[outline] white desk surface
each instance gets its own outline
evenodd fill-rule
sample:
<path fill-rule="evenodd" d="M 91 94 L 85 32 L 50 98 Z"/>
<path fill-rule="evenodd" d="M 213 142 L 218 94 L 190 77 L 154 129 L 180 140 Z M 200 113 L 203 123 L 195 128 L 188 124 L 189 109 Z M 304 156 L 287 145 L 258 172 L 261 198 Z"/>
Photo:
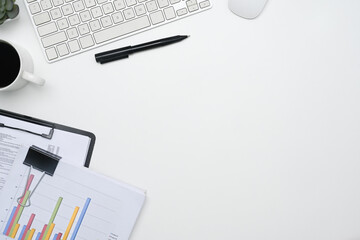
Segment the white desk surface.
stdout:
<path fill-rule="evenodd" d="M 147 201 L 132 235 L 131 240 L 170 240 L 273 239 L 280 240 L 297 239 L 360 240 L 360 61 L 360 1 L 356 0 L 270 0 L 263 14 L 256 20 L 250 21 L 237 17 L 228 10 L 226 1 L 213 1 L 214 6 L 211 10 L 52 64 L 46 64 L 22 1 L 21 18 L 0 27 L 0 38 L 12 41 L 28 49 L 34 59 L 36 73 L 47 80 L 45 87 L 27 86 L 19 91 L 0 94 L 0 108 L 91 131 L 97 137 L 91 165 L 92 169 L 147 190 Z M 136 44 L 177 34 L 186 34 L 192 36 L 180 43 L 132 55 L 127 59 L 103 65 L 97 64 L 94 59 L 95 53 L 119 47 Z"/>

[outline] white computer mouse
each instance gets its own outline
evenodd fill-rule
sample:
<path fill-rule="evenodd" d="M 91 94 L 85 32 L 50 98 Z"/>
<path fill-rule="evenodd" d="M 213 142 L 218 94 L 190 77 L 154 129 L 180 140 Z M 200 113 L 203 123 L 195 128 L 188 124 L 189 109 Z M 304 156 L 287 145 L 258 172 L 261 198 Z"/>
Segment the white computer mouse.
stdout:
<path fill-rule="evenodd" d="M 249 19 L 253 19 L 260 15 L 260 14 L 263 10 L 268 0 L 228 0 L 228 5 L 230 10 L 237 15 L 244 18 Z"/>

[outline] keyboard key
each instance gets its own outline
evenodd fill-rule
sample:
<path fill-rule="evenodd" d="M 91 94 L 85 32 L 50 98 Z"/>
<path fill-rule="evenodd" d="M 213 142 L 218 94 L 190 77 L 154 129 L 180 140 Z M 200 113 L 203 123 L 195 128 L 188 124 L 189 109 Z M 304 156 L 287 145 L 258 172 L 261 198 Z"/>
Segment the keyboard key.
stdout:
<path fill-rule="evenodd" d="M 66 45 L 67 44 L 60 44 L 62 45 L 58 45 L 57 48 L 58 51 L 60 56 L 64 56 L 69 54 L 69 51 Z"/>
<path fill-rule="evenodd" d="M 78 26 L 79 31 L 81 35 L 84 35 L 90 32 L 90 30 L 88 26 L 88 24 L 84 23 L 86 24 L 82 24 Z"/>
<path fill-rule="evenodd" d="M 102 12 L 100 7 L 98 6 L 99 7 L 92 8 L 91 11 L 93 18 L 98 18 L 98 17 L 102 16 Z"/>
<path fill-rule="evenodd" d="M 52 23 L 49 23 L 45 25 L 40 26 L 38 29 L 39 36 L 41 36 L 41 37 L 57 31 L 57 28 L 55 23 L 54 22 L 50 22 Z"/>
<path fill-rule="evenodd" d="M 175 18 L 176 16 L 175 11 L 173 7 L 169 7 L 165 9 L 164 8 L 164 12 L 166 19 L 170 20 L 171 19 Z"/>
<path fill-rule="evenodd" d="M 169 6 L 169 4 L 168 0 L 157 0 L 159 7 L 162 8 Z"/>
<path fill-rule="evenodd" d="M 53 0 L 53 3 L 55 7 L 58 6 L 59 6 L 65 3 L 64 2 L 63 0 Z"/>
<path fill-rule="evenodd" d="M 35 14 L 41 12 L 41 9 L 39 3 L 35 2 L 35 3 L 29 5 L 29 9 L 32 14 Z"/>
<path fill-rule="evenodd" d="M 192 5 L 188 6 L 189 12 L 193 12 L 199 9 L 198 5 L 196 4 L 194 5 Z"/>
<path fill-rule="evenodd" d="M 118 12 L 112 15 L 113 21 L 115 24 L 116 24 L 123 21 L 124 20 L 121 12 Z"/>
<path fill-rule="evenodd" d="M 35 25 L 40 25 L 44 23 L 49 22 L 51 20 L 49 15 L 48 12 L 45 12 L 41 13 L 37 15 L 36 14 L 33 18 Z"/>
<path fill-rule="evenodd" d="M 151 25 L 147 16 L 143 16 L 143 17 L 138 18 L 109 28 L 98 32 L 94 33 L 94 38 L 96 42 L 98 44 L 130 33 L 135 31 L 149 27 Z"/>
<path fill-rule="evenodd" d="M 132 8 L 127 8 L 129 9 L 124 10 L 124 16 L 126 20 L 131 19 L 135 17 L 135 14 Z"/>
<path fill-rule="evenodd" d="M 62 14 L 59 8 L 54 8 L 56 9 L 52 9 L 50 12 L 52 19 L 56 20 L 57 19 L 61 18 L 62 16 Z"/>
<path fill-rule="evenodd" d="M 81 12 L 80 15 L 81 21 L 85 22 L 90 20 L 92 19 L 91 16 L 90 12 L 86 10 L 86 11 Z"/>
<path fill-rule="evenodd" d="M 91 36 L 92 35 L 87 35 L 87 36 L 79 38 L 81 47 L 85 49 L 86 48 L 88 48 L 94 45 L 94 42 Z"/>
<path fill-rule="evenodd" d="M 170 0 L 170 3 L 173 4 L 179 3 L 181 0 Z"/>
<path fill-rule="evenodd" d="M 64 17 L 65 16 L 66 16 L 70 15 L 74 12 L 71 5 L 69 4 L 67 4 L 61 7 Z"/>
<path fill-rule="evenodd" d="M 80 50 L 80 48 L 79 44 L 77 40 L 71 40 L 73 41 L 69 41 L 68 45 L 69 45 L 70 50 L 72 53 L 76 52 Z"/>
<path fill-rule="evenodd" d="M 136 0 L 126 0 L 126 3 L 128 7 L 135 5 L 136 5 Z"/>
<path fill-rule="evenodd" d="M 96 31 L 101 29 L 101 26 L 99 20 L 96 20 L 92 21 L 88 24 L 90 24 L 90 27 L 92 31 Z"/>
<path fill-rule="evenodd" d="M 142 4 L 135 6 L 135 9 L 134 7 L 137 16 L 139 16 L 145 14 L 146 12 L 145 6 Z"/>
<path fill-rule="evenodd" d="M 102 18 L 101 17 L 101 22 L 103 27 L 105 28 L 112 25 L 112 22 L 110 16 L 106 16 Z"/>
<path fill-rule="evenodd" d="M 40 3 L 42 7 L 43 10 L 47 10 L 51 8 L 52 8 L 52 4 L 50 0 L 41 0 Z"/>
<path fill-rule="evenodd" d="M 165 20 L 163 15 L 162 11 L 156 11 L 158 12 L 152 13 L 150 14 L 150 18 L 152 23 L 155 25 L 164 21 Z"/>
<path fill-rule="evenodd" d="M 80 20 L 78 16 L 79 15 L 73 15 L 68 18 L 69 20 L 70 25 L 73 26 L 79 24 L 80 24 Z"/>
<path fill-rule="evenodd" d="M 192 5 L 197 5 L 197 1 L 195 0 L 187 0 L 186 3 L 186 4 L 188 7 Z"/>
<path fill-rule="evenodd" d="M 95 0 L 84 0 L 86 7 L 89 8 L 95 6 L 96 4 Z"/>
<path fill-rule="evenodd" d="M 125 0 L 116 0 L 113 2 L 116 10 L 121 10 L 125 8 L 126 7 L 124 1 Z"/>
<path fill-rule="evenodd" d="M 158 9 L 157 6 L 156 2 L 153 0 L 148 2 L 147 1 L 146 6 L 148 10 L 148 12 L 150 12 L 154 11 Z"/>
<path fill-rule="evenodd" d="M 210 2 L 208 1 L 204 1 L 199 3 L 200 8 L 205 8 L 210 6 Z"/>
<path fill-rule="evenodd" d="M 84 10 L 85 8 L 83 2 L 80 0 L 73 3 L 74 10 L 78 12 Z"/>
<path fill-rule="evenodd" d="M 56 52 L 55 48 L 51 47 L 53 48 L 46 49 L 45 53 L 46 53 L 48 60 L 53 60 L 57 58 L 58 58 L 57 52 Z"/>
<path fill-rule="evenodd" d="M 58 19 L 57 24 L 60 30 L 63 30 L 69 27 L 68 23 L 66 18 L 64 18 L 59 20 Z"/>
<path fill-rule="evenodd" d="M 113 6 L 111 2 L 107 3 L 103 5 L 103 10 L 105 14 L 108 14 L 113 12 L 114 10 Z"/>
<path fill-rule="evenodd" d="M 42 42 L 44 47 L 46 48 L 53 45 L 60 43 L 67 40 L 67 38 L 65 32 L 60 32 L 55 34 L 41 39 Z"/>
<path fill-rule="evenodd" d="M 176 11 L 176 12 L 178 16 L 182 16 L 188 13 L 186 8 L 183 8 Z"/>
<path fill-rule="evenodd" d="M 69 38 L 70 39 L 71 39 L 75 38 L 79 36 L 76 27 L 71 27 L 73 28 L 68 29 L 66 32 Z"/>

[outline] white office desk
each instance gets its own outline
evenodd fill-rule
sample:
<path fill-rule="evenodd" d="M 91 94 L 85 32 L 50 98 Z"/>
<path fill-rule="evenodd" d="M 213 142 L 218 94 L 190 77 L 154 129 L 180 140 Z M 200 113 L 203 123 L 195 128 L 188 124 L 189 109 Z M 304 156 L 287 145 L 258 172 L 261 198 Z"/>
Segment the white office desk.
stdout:
<path fill-rule="evenodd" d="M 97 138 L 90 168 L 147 190 L 147 201 L 132 236 L 131 240 L 215 240 L 230 239 L 319 240 L 360 239 L 360 13 L 360 1 L 354 0 L 331 1 L 327 0 L 270 0 L 263 14 L 256 21 L 248 21 L 235 16 L 227 8 L 227 1 L 213 0 L 214 6 L 210 11 L 160 27 L 53 64 L 46 63 L 22 3 L 21 18 L 0 27 L 0 38 L 11 40 L 28 49 L 34 58 L 35 72 L 47 80 L 45 87 L 27 86 L 19 91 L 0 94 L 0 108 L 95 132 Z M 95 53 L 119 47 L 136 44 L 177 34 L 186 34 L 192 37 L 173 45 L 132 55 L 127 59 L 101 65 L 94 61 Z"/>

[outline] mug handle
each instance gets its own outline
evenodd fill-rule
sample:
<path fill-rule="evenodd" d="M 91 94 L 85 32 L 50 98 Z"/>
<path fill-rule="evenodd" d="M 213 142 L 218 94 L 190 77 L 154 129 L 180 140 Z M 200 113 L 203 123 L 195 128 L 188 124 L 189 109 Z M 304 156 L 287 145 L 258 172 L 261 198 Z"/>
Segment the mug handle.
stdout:
<path fill-rule="evenodd" d="M 41 86 L 45 84 L 45 80 L 33 74 L 26 71 L 23 71 L 22 78 L 28 81 L 36 84 Z"/>

